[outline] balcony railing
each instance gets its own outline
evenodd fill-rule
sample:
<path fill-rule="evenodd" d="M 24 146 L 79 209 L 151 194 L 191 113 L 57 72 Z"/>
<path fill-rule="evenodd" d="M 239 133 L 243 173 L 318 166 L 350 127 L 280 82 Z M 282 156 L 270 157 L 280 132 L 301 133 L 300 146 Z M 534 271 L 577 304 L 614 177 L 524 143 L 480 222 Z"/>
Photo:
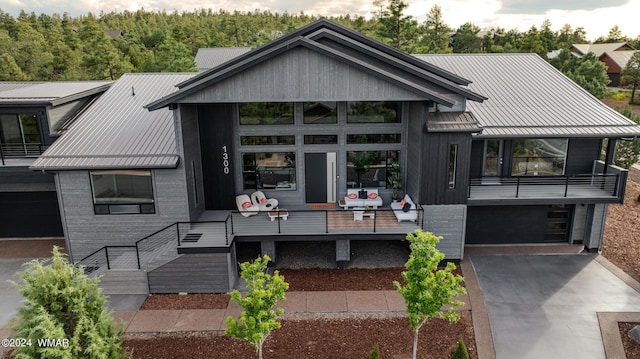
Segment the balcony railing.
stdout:
<path fill-rule="evenodd" d="M 602 173 L 581 175 L 549 176 L 520 176 L 504 178 L 496 177 L 490 177 L 471 179 L 469 187 L 469 201 L 483 201 L 517 199 L 560 199 L 564 198 L 598 200 L 612 202 L 620 200 L 624 194 L 624 183 L 626 179 L 626 172 L 618 172 L 616 173 Z"/>
<path fill-rule="evenodd" d="M 0 143 L 0 160 L 3 165 L 5 165 L 7 159 L 24 158 L 32 158 L 40 156 L 48 147 L 48 146 L 37 143 L 26 143 L 14 144 Z"/>

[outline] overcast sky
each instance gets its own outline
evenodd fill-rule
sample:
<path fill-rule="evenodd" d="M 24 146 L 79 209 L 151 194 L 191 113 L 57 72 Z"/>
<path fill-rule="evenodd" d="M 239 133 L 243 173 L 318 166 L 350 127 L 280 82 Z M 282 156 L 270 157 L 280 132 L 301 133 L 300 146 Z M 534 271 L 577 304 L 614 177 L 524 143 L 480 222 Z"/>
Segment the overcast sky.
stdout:
<path fill-rule="evenodd" d="M 618 25 L 624 35 L 634 38 L 640 35 L 640 0 L 439 0 L 405 0 L 409 7 L 406 13 L 422 22 L 431 7 L 437 4 L 442 8 L 444 22 L 455 29 L 466 22 L 471 22 L 485 29 L 499 26 L 508 30 L 515 28 L 524 31 L 534 25 L 539 28 L 545 18 L 550 20 L 554 31 L 559 29 L 565 24 L 570 24 L 573 28 L 582 27 L 587 31 L 587 38 L 592 40 L 600 36 L 605 36 L 614 25 Z M 251 11 L 257 9 L 275 12 L 305 13 L 327 16 L 346 14 L 356 14 L 369 17 L 374 9 L 372 0 L 266 0 L 262 1 L 240 0 L 59 0 L 0 0 L 0 9 L 16 17 L 21 9 L 29 12 L 53 14 L 67 12 L 74 16 L 92 12 L 96 14 L 103 12 L 145 9 L 145 10 L 188 11 L 204 8 L 244 11 Z"/>

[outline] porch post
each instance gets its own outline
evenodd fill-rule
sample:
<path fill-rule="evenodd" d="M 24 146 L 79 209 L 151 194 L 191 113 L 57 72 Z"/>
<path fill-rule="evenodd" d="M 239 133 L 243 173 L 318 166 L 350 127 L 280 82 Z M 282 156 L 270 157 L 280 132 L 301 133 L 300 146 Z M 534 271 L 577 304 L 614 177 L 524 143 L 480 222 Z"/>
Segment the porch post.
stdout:
<path fill-rule="evenodd" d="M 350 259 L 350 240 L 336 240 L 336 260 L 338 267 L 343 268 L 349 263 Z"/>
<path fill-rule="evenodd" d="M 615 159 L 616 146 L 617 140 L 615 139 L 611 139 L 611 137 L 608 141 L 605 156 L 605 163 L 603 173 L 607 173 L 608 167 L 613 164 Z"/>
<path fill-rule="evenodd" d="M 271 258 L 271 262 L 268 264 L 270 265 L 274 264 L 276 261 L 276 250 L 275 241 L 273 240 L 262 240 L 261 243 L 261 251 L 263 255 L 266 254 Z"/>

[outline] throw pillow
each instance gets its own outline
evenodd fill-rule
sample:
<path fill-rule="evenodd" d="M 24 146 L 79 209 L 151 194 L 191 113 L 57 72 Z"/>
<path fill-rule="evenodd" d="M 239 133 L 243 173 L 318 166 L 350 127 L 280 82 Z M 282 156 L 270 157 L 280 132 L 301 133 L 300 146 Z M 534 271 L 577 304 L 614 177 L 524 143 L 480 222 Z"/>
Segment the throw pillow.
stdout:
<path fill-rule="evenodd" d="M 261 198 L 260 201 L 260 203 L 267 203 L 267 199 L 265 198 Z"/>
<path fill-rule="evenodd" d="M 407 203 L 405 199 L 404 199 L 402 200 L 401 200 L 400 204 L 403 208 L 406 203 Z"/>
<path fill-rule="evenodd" d="M 358 195 L 355 193 L 349 193 L 347 196 L 348 199 L 357 199 Z"/>
<path fill-rule="evenodd" d="M 405 203 L 402 208 L 403 212 L 409 212 L 409 211 L 411 208 L 411 204 L 409 203 Z"/>
<path fill-rule="evenodd" d="M 247 201 L 243 202 L 241 206 L 246 209 L 247 208 L 248 208 L 252 206 L 251 202 L 250 202 Z"/>
<path fill-rule="evenodd" d="M 358 193 L 359 200 L 360 199 L 367 199 L 367 191 L 365 190 L 360 190 Z"/>
<path fill-rule="evenodd" d="M 369 199 L 376 199 L 378 198 L 378 194 L 376 193 L 369 193 L 367 197 Z"/>

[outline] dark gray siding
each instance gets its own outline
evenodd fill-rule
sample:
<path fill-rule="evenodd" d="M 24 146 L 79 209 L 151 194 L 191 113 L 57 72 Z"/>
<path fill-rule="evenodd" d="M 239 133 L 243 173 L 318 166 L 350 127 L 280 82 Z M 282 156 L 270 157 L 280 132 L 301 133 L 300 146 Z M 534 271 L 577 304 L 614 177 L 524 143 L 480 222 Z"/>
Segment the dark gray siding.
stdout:
<path fill-rule="evenodd" d="M 468 192 L 469 173 L 471 153 L 471 135 L 468 133 L 430 133 L 425 135 L 426 139 L 423 145 L 423 153 L 425 153 L 422 168 L 422 186 L 423 190 L 420 203 L 429 204 L 467 204 Z M 450 144 L 458 144 L 457 155 L 456 183 L 454 189 L 449 189 L 448 178 Z"/>
<path fill-rule="evenodd" d="M 94 215 L 93 202 L 89 175 L 89 171 L 64 171 L 58 172 L 59 199 L 64 210 L 63 214 L 71 260 L 77 261 L 96 250 L 108 245 L 131 245 L 136 241 L 164 227 L 179 221 L 188 221 L 189 217 L 186 188 L 184 181 L 184 167 L 181 163 L 177 169 L 157 170 L 152 171 L 156 210 L 156 214 L 114 215 Z"/>
<path fill-rule="evenodd" d="M 410 194 L 415 201 L 419 201 L 422 197 L 422 191 L 421 183 L 423 163 L 423 156 L 422 148 L 425 137 L 424 131 L 426 112 L 425 105 L 421 102 L 413 102 L 409 104 L 409 114 L 407 134 L 407 163 L 405 183 L 406 183 L 406 192 Z"/>
<path fill-rule="evenodd" d="M 0 223 L 0 238 L 53 237 L 62 237 L 63 233 L 56 192 L 0 192 Z"/>
<path fill-rule="evenodd" d="M 594 160 L 599 159 L 602 139 L 570 139 L 568 147 L 565 173 L 569 175 L 576 174 L 588 174 L 592 172 Z"/>
<path fill-rule="evenodd" d="M 0 167 L 0 192 L 55 192 L 55 182 L 53 174 L 37 171 L 33 171 L 26 167 Z"/>
<path fill-rule="evenodd" d="M 229 283 L 230 281 L 228 260 L 231 255 L 224 253 L 211 253 L 207 254 L 186 254 L 148 273 L 149 293 L 178 293 L 182 292 L 191 293 L 226 293 L 230 291 Z"/>
<path fill-rule="evenodd" d="M 247 69 L 240 73 L 215 85 L 181 99 L 181 103 L 263 102 L 272 101 L 300 101 L 389 100 L 424 100 L 424 97 L 401 88 L 385 80 L 380 79 L 329 57 L 320 55 L 308 49 L 297 48 L 277 56 L 271 60 Z M 456 101 L 457 110 L 461 110 L 466 102 L 461 95 L 446 94 L 447 97 Z"/>
<path fill-rule="evenodd" d="M 469 172 L 471 178 L 478 178 L 482 177 L 483 172 L 484 150 L 484 140 L 473 140 L 471 147 L 470 170 L 470 174 Z"/>
<path fill-rule="evenodd" d="M 177 147 L 181 152 L 182 161 L 185 167 L 185 176 L 189 205 L 189 212 L 190 218 L 193 222 L 198 219 L 205 209 L 205 201 L 203 187 L 204 183 L 203 178 L 203 167 L 201 155 L 200 140 L 197 109 L 196 105 L 181 105 L 178 112 L 179 116 L 176 128 L 177 132 Z"/>

